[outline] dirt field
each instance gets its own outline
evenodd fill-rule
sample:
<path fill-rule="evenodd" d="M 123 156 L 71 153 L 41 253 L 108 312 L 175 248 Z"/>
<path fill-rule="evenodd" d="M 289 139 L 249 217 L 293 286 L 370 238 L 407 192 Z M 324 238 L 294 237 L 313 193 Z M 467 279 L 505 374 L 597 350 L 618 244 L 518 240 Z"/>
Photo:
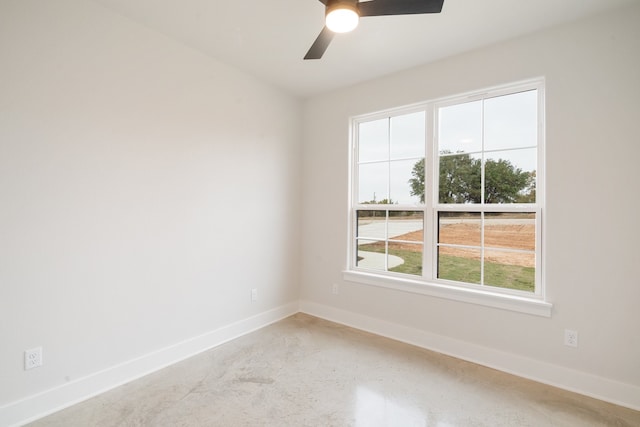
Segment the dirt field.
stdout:
<path fill-rule="evenodd" d="M 535 224 L 519 224 L 515 225 L 505 224 L 492 225 L 485 225 L 485 246 L 510 249 L 535 250 Z M 453 224 L 445 224 L 440 230 L 440 242 L 449 244 L 472 245 L 480 245 L 480 224 L 466 223 L 455 223 Z M 503 264 L 527 267 L 535 267 L 535 254 L 485 250 L 486 261 Z M 441 254 L 476 259 L 480 258 L 480 251 L 459 248 L 441 247 Z M 394 239 L 412 241 L 422 241 L 422 231 L 420 230 L 395 237 Z M 393 248 L 408 250 L 416 250 L 415 245 L 397 243 L 393 243 Z"/>

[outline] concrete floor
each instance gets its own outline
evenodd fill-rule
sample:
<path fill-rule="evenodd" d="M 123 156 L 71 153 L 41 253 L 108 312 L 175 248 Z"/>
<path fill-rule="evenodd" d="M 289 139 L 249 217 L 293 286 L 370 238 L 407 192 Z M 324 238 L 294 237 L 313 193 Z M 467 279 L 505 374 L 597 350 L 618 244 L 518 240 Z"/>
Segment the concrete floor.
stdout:
<path fill-rule="evenodd" d="M 260 426 L 427 426 L 431 427 L 468 426 L 640 426 L 640 412 L 631 410 L 537 383 L 477 365 L 301 314 L 272 325 L 33 423 L 30 426 Z"/>

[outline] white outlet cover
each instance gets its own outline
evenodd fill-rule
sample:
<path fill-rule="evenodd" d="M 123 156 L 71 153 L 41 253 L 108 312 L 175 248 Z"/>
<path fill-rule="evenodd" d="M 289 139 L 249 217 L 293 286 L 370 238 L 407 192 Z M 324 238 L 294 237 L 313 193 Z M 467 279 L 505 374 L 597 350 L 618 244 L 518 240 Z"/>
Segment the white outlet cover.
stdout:
<path fill-rule="evenodd" d="M 578 347 L 578 333 L 577 331 L 565 329 L 564 342 L 565 345 L 572 347 Z"/>
<path fill-rule="evenodd" d="M 24 357 L 24 369 L 29 370 L 37 367 L 42 366 L 42 347 L 38 347 L 30 350 L 25 350 Z"/>

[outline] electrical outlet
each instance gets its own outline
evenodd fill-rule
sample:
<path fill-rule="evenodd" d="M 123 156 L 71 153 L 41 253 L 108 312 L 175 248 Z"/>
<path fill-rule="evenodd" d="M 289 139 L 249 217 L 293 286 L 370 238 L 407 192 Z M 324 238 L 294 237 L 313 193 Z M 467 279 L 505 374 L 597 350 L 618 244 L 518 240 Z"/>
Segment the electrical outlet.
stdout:
<path fill-rule="evenodd" d="M 42 366 L 42 347 L 38 347 L 30 350 L 25 350 L 24 355 L 24 369 L 29 370 L 37 367 Z"/>
<path fill-rule="evenodd" d="M 571 347 L 578 347 L 578 333 L 577 331 L 565 329 L 564 340 L 564 344 Z"/>
<path fill-rule="evenodd" d="M 251 291 L 251 301 L 253 302 L 257 301 L 258 297 L 258 292 L 257 288 L 253 288 Z"/>
<path fill-rule="evenodd" d="M 335 282 L 332 286 L 332 294 L 337 295 L 339 294 L 339 285 L 336 283 Z"/>

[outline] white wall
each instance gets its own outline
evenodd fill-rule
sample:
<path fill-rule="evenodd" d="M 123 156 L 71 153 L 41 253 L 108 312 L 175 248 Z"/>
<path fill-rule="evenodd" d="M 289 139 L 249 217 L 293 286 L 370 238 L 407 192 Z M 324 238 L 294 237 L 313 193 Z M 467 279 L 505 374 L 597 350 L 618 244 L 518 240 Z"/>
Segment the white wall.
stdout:
<path fill-rule="evenodd" d="M 215 61 L 87 1 L 0 0 L 0 407 L 211 331 L 291 303 L 297 308 L 299 265 L 301 103 L 243 73 Z M 42 345 L 45 366 L 31 371 L 23 371 L 23 350 Z M 259 301 L 250 303 L 250 288 L 259 289 Z"/>
<path fill-rule="evenodd" d="M 245 320 L 295 305 L 298 298 L 297 278 L 301 272 L 303 305 L 342 320 L 369 320 L 381 330 L 395 324 L 441 343 L 455 343 L 464 357 L 469 349 L 487 354 L 486 362 L 498 353 L 513 357 L 522 366 L 500 366 L 535 378 L 543 373 L 525 371 L 530 365 L 564 374 L 575 368 L 577 382 L 558 381 L 569 388 L 589 376 L 614 388 L 600 392 L 600 397 L 640 407 L 640 393 L 620 400 L 619 390 L 640 390 L 640 342 L 634 337 L 640 320 L 638 274 L 640 232 L 634 186 L 640 181 L 638 139 L 640 46 L 640 10 L 637 6 L 397 74 L 309 100 L 301 118 L 298 102 L 241 72 L 214 61 L 87 1 L 0 0 L 0 423 L 33 416 L 96 390 L 84 381 L 149 355 L 215 331 L 241 331 Z M 548 296 L 555 308 L 550 319 L 371 287 L 341 281 L 346 259 L 348 120 L 350 116 L 537 76 L 547 78 L 547 155 L 546 276 Z M 42 345 L 45 366 L 24 372 L 23 350 Z M 564 327 L 580 331 L 580 348 L 572 349 L 561 345 Z M 74 391 L 43 403 L 37 397 L 53 395 L 67 384 L 81 384 Z M 251 304 L 248 290 L 257 286 L 261 299 Z M 302 258 L 298 246 L 300 217 L 303 223 Z M 340 295 L 331 295 L 331 284 L 340 283 Z M 298 146 L 304 125 L 303 154 Z M 298 207 L 303 189 L 303 211 Z"/>
<path fill-rule="evenodd" d="M 640 320 L 640 262 L 637 185 L 640 181 L 640 141 L 638 130 L 640 110 L 640 7 L 635 6 L 430 64 L 307 100 L 304 119 L 303 281 L 301 306 L 305 311 L 391 335 L 410 330 L 403 338 L 423 336 L 426 343 L 454 354 L 640 409 L 640 341 L 636 337 Z M 554 305 L 551 319 L 342 281 L 346 260 L 347 233 L 348 117 L 544 75 L 547 85 L 547 204 L 545 220 L 545 270 L 548 299 Z M 579 331 L 579 349 L 562 345 L 565 327 Z M 332 283 L 340 284 L 340 295 L 331 295 Z"/>

